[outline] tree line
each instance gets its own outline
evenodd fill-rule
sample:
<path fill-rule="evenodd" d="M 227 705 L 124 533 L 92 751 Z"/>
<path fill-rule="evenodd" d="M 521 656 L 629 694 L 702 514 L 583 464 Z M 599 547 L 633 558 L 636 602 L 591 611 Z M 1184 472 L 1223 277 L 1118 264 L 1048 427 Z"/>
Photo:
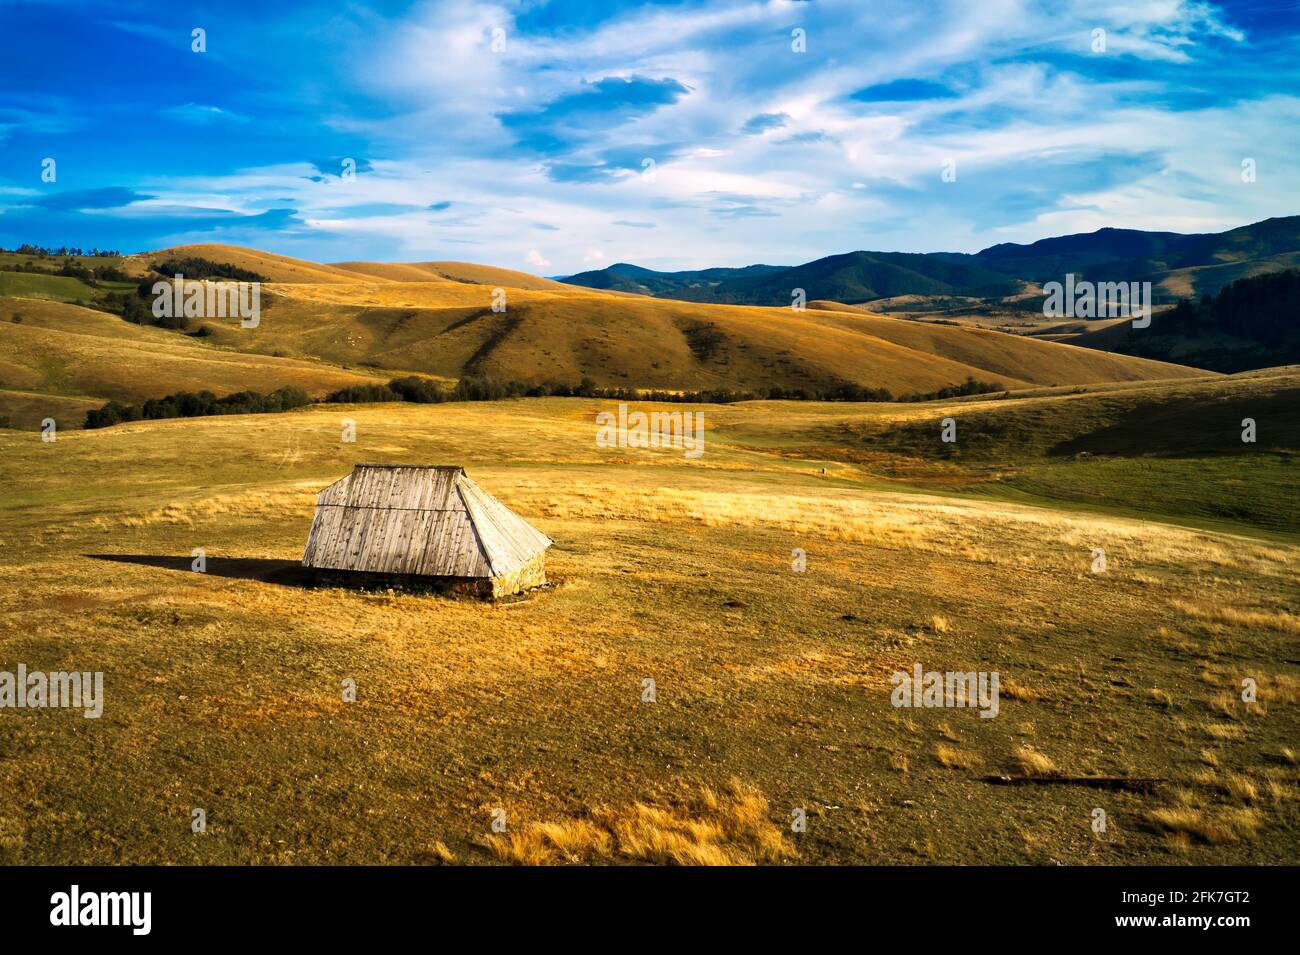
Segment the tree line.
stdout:
<path fill-rule="evenodd" d="M 131 421 L 234 414 L 278 413 L 313 404 L 313 398 L 299 387 L 287 386 L 265 394 L 254 391 L 243 391 L 220 397 L 209 391 L 191 392 L 180 392 L 157 399 L 150 399 L 137 406 L 111 400 L 101 408 L 87 411 L 84 428 L 95 429 Z"/>
<path fill-rule="evenodd" d="M 1150 329 L 1141 330 L 1129 328 L 1124 338 L 1114 346 L 1117 351 L 1142 357 L 1173 361 L 1229 374 L 1252 369 L 1300 363 L 1300 275 L 1300 270 L 1291 269 L 1238 279 L 1214 295 L 1203 295 L 1199 301 L 1185 299 L 1154 318 Z"/>
<path fill-rule="evenodd" d="M 78 256 L 85 257 L 108 257 L 121 258 L 121 253 L 117 250 L 103 250 L 95 248 L 85 251 L 80 247 L 73 247 L 63 246 L 56 248 L 48 248 L 32 244 L 23 244 L 12 250 L 6 250 L 0 247 L 0 252 L 11 252 L 16 254 L 29 255 L 43 258 L 50 257 Z"/>
<path fill-rule="evenodd" d="M 1242 278 L 1221 289 L 1215 298 L 1205 294 L 1198 303 L 1184 299 L 1160 319 L 1161 324 L 1166 331 L 1190 334 L 1199 331 L 1213 330 L 1238 338 L 1256 341 L 1268 347 L 1279 348 L 1295 337 L 1300 329 L 1295 317 L 1300 313 L 1300 270 L 1291 269 Z"/>
<path fill-rule="evenodd" d="M 3 265 L 2 271 L 31 274 L 67 276 L 75 278 L 92 287 L 96 287 L 103 281 L 128 282 L 133 279 L 118 267 L 109 265 L 87 266 L 68 258 L 56 269 L 39 266 L 33 263 L 15 263 Z"/>
<path fill-rule="evenodd" d="M 721 404 L 752 400 L 894 401 L 894 397 L 887 389 L 865 387 L 850 383 L 839 383 L 827 388 L 801 387 L 792 388 L 772 387 L 754 390 L 708 389 L 682 391 L 597 386 L 591 378 L 584 376 L 577 385 L 560 382 L 529 383 L 478 376 L 466 376 L 450 387 L 445 388 L 428 379 L 412 376 L 380 384 L 351 386 L 330 394 L 324 400 L 331 403 L 395 402 L 434 403 L 457 401 L 483 401 L 528 397 L 576 397 L 631 401 L 651 401 L 667 403 Z"/>
<path fill-rule="evenodd" d="M 534 397 L 574 397 L 667 403 L 722 404 L 753 400 L 789 400 L 865 402 L 922 401 L 1003 391 L 1001 384 L 970 379 L 929 393 L 894 397 L 888 390 L 843 383 L 826 389 L 774 387 L 752 391 L 718 389 L 687 391 L 643 390 L 627 387 L 599 387 L 587 376 L 576 385 L 555 382 L 538 384 L 468 375 L 449 387 L 419 376 L 407 376 L 384 383 L 354 385 L 329 393 L 320 403 L 358 404 L 392 402 L 427 404 Z M 283 412 L 318 402 L 300 388 L 288 386 L 266 394 L 248 390 L 217 398 L 211 391 L 181 392 L 158 399 L 151 399 L 138 406 L 112 401 L 86 413 L 85 428 L 94 429 L 131 421 L 215 415 Z"/>

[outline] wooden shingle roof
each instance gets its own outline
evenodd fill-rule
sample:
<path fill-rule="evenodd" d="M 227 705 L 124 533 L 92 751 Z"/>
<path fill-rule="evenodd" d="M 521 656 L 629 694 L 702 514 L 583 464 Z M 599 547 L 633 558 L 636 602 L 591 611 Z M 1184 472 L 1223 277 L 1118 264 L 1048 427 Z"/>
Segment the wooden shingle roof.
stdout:
<path fill-rule="evenodd" d="M 303 559 L 304 567 L 364 572 L 476 578 L 495 577 L 511 572 L 549 547 L 552 541 L 470 480 L 461 467 L 357 464 L 352 473 L 321 490 Z"/>

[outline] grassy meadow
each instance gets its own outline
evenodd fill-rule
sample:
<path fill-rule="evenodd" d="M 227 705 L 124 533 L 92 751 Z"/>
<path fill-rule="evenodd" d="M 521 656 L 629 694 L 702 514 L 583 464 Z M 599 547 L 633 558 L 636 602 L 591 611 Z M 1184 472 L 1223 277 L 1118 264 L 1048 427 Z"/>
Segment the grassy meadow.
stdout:
<path fill-rule="evenodd" d="M 1023 398 L 873 405 L 767 402 L 705 407 L 706 453 L 694 462 L 677 450 L 602 450 L 594 444 L 596 399 L 534 399 L 471 404 L 319 406 L 288 414 L 139 422 L 42 441 L 34 432 L 0 431 L 0 668 L 103 670 L 106 701 L 98 721 L 67 710 L 0 712 L 0 863 L 1010 863 L 1063 864 L 1296 863 L 1300 858 L 1300 628 L 1292 439 L 1278 436 L 1294 374 L 1027 392 Z M 555 541 L 546 561 L 553 586 L 513 604 L 305 587 L 298 566 L 317 491 L 361 462 L 455 463 Z M 1001 711 L 892 708 L 890 675 L 920 662 L 926 669 L 999 671 Z M 1265 403 L 1258 447 L 1209 440 L 1190 454 L 1163 453 L 1159 435 L 1204 430 L 1220 397 L 1228 424 L 1244 405 Z M 1149 793 L 1057 784 L 992 785 L 986 775 L 1156 777 Z M 1162 387 L 1189 413 L 1149 428 L 1145 454 L 1133 428 Z M 938 447 L 938 421 L 958 420 L 957 450 Z M 1257 681 L 1258 702 L 1240 702 L 1244 678 Z M 192 809 L 206 810 L 207 832 L 191 833 Z M 207 573 L 190 570 L 193 548 L 206 550 Z M 356 421 L 356 444 L 340 441 L 345 417 Z M 1106 550 L 1106 571 L 1093 572 L 1094 548 Z M 794 549 L 806 551 L 806 571 L 791 569 Z M 346 679 L 356 680 L 357 701 L 342 701 Z"/>

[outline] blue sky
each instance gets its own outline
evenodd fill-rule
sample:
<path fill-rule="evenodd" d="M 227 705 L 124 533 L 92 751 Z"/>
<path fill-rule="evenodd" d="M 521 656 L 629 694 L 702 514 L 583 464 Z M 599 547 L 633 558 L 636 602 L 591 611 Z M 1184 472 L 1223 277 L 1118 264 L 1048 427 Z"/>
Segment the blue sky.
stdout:
<path fill-rule="evenodd" d="M 463 260 L 559 275 L 625 261 L 665 269 L 803 261 L 853 249 L 957 251 L 1109 226 L 1193 232 L 1218 230 L 1300 210 L 1300 2 L 924 0 L 621 3 L 617 2 L 244 3 L 0 2 L 0 244 L 93 245 L 131 252 L 189 242 L 226 242 L 320 260 Z M 1241 181 L 1244 159 L 1255 160 L 1255 182 Z M 192 50 L 194 29 L 205 30 L 206 51 Z M 54 159 L 55 182 L 42 181 L 44 160 Z"/>

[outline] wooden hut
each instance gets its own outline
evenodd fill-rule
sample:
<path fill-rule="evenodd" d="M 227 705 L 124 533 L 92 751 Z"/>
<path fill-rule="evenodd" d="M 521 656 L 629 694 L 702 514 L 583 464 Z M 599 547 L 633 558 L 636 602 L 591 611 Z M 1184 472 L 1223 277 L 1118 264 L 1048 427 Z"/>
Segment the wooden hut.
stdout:
<path fill-rule="evenodd" d="M 447 590 L 492 598 L 518 593 L 545 583 L 544 552 L 553 542 L 473 482 L 460 466 L 428 466 L 357 464 L 353 472 L 321 490 L 302 563 L 323 583 Z"/>

